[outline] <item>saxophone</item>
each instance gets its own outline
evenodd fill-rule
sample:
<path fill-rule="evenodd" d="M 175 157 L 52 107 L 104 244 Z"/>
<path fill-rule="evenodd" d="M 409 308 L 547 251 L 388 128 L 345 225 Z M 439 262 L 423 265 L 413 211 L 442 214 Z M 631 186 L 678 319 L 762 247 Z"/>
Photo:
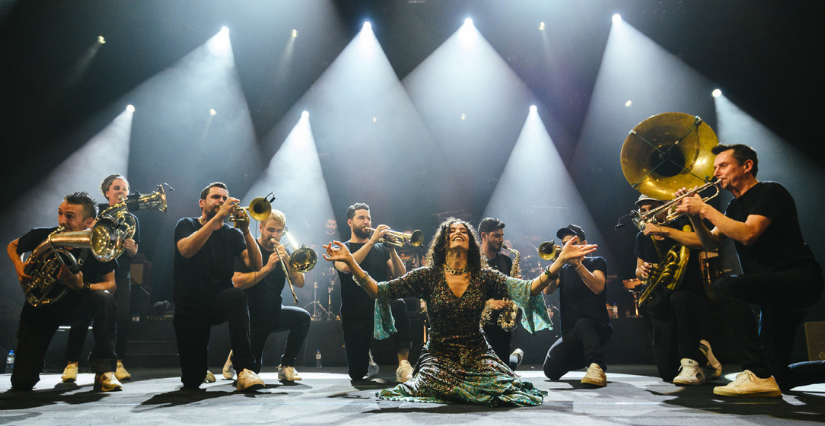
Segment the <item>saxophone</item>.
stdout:
<path fill-rule="evenodd" d="M 508 298 L 505 299 L 506 304 L 505 308 L 503 308 L 499 315 L 497 323 L 505 331 L 510 332 L 516 328 L 519 309 L 513 301 Z M 520 253 L 514 249 L 502 244 L 502 248 L 507 249 L 515 255 L 511 271 L 511 277 L 516 277 L 520 276 L 520 269 L 519 265 L 520 259 Z"/>
<path fill-rule="evenodd" d="M 683 280 L 690 253 L 689 249 L 683 245 L 677 244 L 672 247 L 660 260 L 658 264 L 653 266 L 646 282 L 646 287 L 639 298 L 639 307 L 654 315 L 662 309 L 662 303 L 665 302 L 669 293 L 676 290 Z M 685 225 L 682 230 L 691 233 L 692 229 L 690 225 Z M 665 292 L 666 288 L 670 292 Z"/>

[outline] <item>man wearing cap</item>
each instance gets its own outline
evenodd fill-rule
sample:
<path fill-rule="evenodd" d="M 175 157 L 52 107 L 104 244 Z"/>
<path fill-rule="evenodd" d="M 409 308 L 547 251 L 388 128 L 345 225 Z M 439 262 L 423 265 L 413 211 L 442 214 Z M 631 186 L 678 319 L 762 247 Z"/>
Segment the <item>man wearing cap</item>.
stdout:
<path fill-rule="evenodd" d="M 606 306 L 605 288 L 607 264 L 605 258 L 584 256 L 565 260 L 559 259 L 547 269 L 552 279 L 545 292 L 552 293 L 558 289 L 560 293 L 561 336 L 549 349 L 543 368 L 546 376 L 552 380 L 557 380 L 571 370 L 587 367 L 587 371 L 580 383 L 598 386 L 606 386 L 606 380 L 603 347 L 608 341 L 612 333 Z M 565 244 L 587 244 L 583 229 L 577 225 L 572 224 L 558 230 L 557 236 Z"/>
<path fill-rule="evenodd" d="M 662 380 L 682 385 L 697 385 L 705 383 L 705 373 L 701 367 L 706 364 L 712 378 L 718 378 L 722 371 L 721 365 L 714 356 L 708 341 L 700 338 L 699 325 L 707 318 L 709 301 L 702 284 L 702 278 L 698 255 L 694 252 L 688 254 L 688 260 L 681 284 L 673 291 L 666 288 L 659 288 L 656 293 L 647 297 L 660 301 L 650 303 L 647 312 L 652 316 L 653 330 L 653 348 L 659 374 Z M 691 232 L 690 228 L 683 228 L 690 223 L 685 219 L 680 219 L 667 226 L 659 226 L 648 222 L 643 231 L 637 234 L 636 239 L 635 253 L 637 260 L 636 277 L 642 280 L 648 280 L 654 266 L 666 258 L 669 251 L 680 243 L 672 238 Z M 657 207 L 661 206 L 664 202 L 642 194 L 636 202 L 640 215 L 644 215 Z M 689 245 L 689 249 L 702 250 L 701 245 Z M 662 220 L 669 212 L 663 211 L 657 218 Z"/>
<path fill-rule="evenodd" d="M 508 276 L 511 274 L 513 261 L 507 256 L 500 254 L 504 238 L 504 230 L 505 224 L 496 218 L 488 217 L 483 219 L 479 225 L 479 231 L 481 242 L 481 254 L 486 258 L 488 266 Z M 523 352 L 520 348 L 510 353 L 510 346 L 512 339 L 512 331 L 505 331 L 498 323 L 498 318 L 504 301 L 497 301 L 490 299 L 487 304 L 492 313 L 489 322 L 485 324 L 483 330 L 488 342 L 500 360 L 507 362 L 511 369 L 515 370 L 523 359 Z"/>

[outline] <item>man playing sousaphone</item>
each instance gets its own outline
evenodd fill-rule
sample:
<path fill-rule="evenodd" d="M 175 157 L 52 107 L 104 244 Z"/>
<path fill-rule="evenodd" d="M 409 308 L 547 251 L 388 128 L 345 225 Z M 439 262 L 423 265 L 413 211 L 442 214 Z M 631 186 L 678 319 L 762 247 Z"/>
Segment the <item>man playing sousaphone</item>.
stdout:
<path fill-rule="evenodd" d="M 30 303 L 24 304 L 20 317 L 16 362 L 11 378 L 12 389 L 30 391 L 40 379 L 39 375 L 44 365 L 44 356 L 51 340 L 60 325 L 87 324 L 92 320 L 95 344 L 88 361 L 95 374 L 94 389 L 102 391 L 115 391 L 123 388 L 114 375 L 116 361 L 115 346 L 115 301 L 112 293 L 116 287 L 114 270 L 117 265 L 116 261 L 99 262 L 89 249 L 75 249 L 70 251 L 80 266 L 78 271 L 70 270 L 64 263 L 57 276 L 58 284 L 68 287 L 66 294 L 53 302 L 35 307 Z M 93 224 L 97 215 L 97 205 L 86 192 L 78 192 L 66 196 L 58 209 L 58 224 L 66 232 L 87 231 Z M 32 281 L 31 271 L 27 272 L 25 268 L 33 259 L 24 263 L 21 258 L 24 253 L 33 251 L 53 235 L 58 228 L 35 228 L 8 245 L 7 252 L 14 265 L 21 283 L 28 283 Z"/>
<path fill-rule="evenodd" d="M 637 260 L 636 277 L 649 282 L 645 292 L 646 300 L 641 305 L 652 318 L 653 328 L 653 349 L 660 377 L 665 381 L 683 385 L 697 385 L 705 382 L 705 373 L 701 366 L 709 365 L 711 378 L 719 378 L 723 368 L 713 355 L 709 342 L 700 338 L 699 326 L 707 317 L 709 301 L 703 287 L 698 256 L 687 251 L 688 258 L 680 285 L 671 291 L 662 281 L 657 281 L 663 269 L 675 267 L 667 263 L 680 260 L 668 258 L 668 253 L 681 254 L 680 245 L 673 237 L 687 232 L 682 229 L 687 220 L 682 219 L 667 226 L 647 222 L 643 230 L 637 234 L 635 252 Z M 641 217 L 664 203 L 659 200 L 642 194 L 636 202 Z M 665 210 L 656 216 L 658 220 L 663 220 L 669 211 Z M 689 249 L 703 249 L 695 245 Z M 650 288 L 658 283 L 658 287 Z"/>

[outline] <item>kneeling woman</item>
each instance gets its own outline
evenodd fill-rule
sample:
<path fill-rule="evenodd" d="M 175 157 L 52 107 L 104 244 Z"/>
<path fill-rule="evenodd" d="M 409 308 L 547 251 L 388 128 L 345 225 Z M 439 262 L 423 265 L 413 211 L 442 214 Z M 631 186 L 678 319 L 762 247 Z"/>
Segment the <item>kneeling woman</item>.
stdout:
<path fill-rule="evenodd" d="M 546 392 L 535 389 L 531 383 L 520 380 L 510 368 L 497 357 L 485 339 L 479 326 L 481 314 L 488 299 L 501 299 L 506 295 L 523 310 L 522 325 L 531 333 L 549 327 L 550 322 L 541 292 L 551 279 L 543 274 L 531 281 L 510 278 L 494 270 L 482 270 L 478 240 L 471 226 L 463 221 L 451 218 L 442 223 L 430 246 L 428 255 L 429 265 L 412 271 L 400 278 L 383 283 L 377 283 L 359 267 L 346 247 L 336 241 L 326 246 L 325 260 L 345 262 L 353 273 L 356 281 L 376 301 L 375 337 L 380 340 L 395 331 L 389 309 L 389 302 L 398 298 L 417 297 L 426 301 L 430 326 L 429 339 L 421 354 L 412 379 L 391 389 L 381 391 L 376 394 L 383 399 L 422 402 L 464 402 L 494 406 L 521 406 L 541 404 Z M 595 250 L 595 246 L 576 246 L 567 244 L 559 256 L 585 254 Z"/>

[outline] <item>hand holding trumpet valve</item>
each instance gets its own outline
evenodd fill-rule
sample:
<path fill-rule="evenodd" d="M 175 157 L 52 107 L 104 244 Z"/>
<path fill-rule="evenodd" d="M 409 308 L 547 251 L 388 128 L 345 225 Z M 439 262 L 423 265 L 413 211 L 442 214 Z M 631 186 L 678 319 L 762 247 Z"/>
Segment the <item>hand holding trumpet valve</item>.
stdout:
<path fill-rule="evenodd" d="M 695 187 L 689 191 L 687 188 L 683 187 L 676 192 L 676 198 L 684 196 L 681 200 L 676 207 L 676 212 L 683 213 L 693 216 L 701 216 L 707 207 L 707 205 L 705 201 L 698 192 L 699 187 Z M 692 193 L 693 191 L 693 195 L 685 196 L 685 195 Z"/>
<path fill-rule="evenodd" d="M 374 245 L 376 243 L 380 242 L 384 239 L 392 238 L 388 235 L 388 231 L 390 231 L 390 227 L 386 225 L 382 224 L 376 227 L 373 232 L 370 238 L 370 242 Z"/>

